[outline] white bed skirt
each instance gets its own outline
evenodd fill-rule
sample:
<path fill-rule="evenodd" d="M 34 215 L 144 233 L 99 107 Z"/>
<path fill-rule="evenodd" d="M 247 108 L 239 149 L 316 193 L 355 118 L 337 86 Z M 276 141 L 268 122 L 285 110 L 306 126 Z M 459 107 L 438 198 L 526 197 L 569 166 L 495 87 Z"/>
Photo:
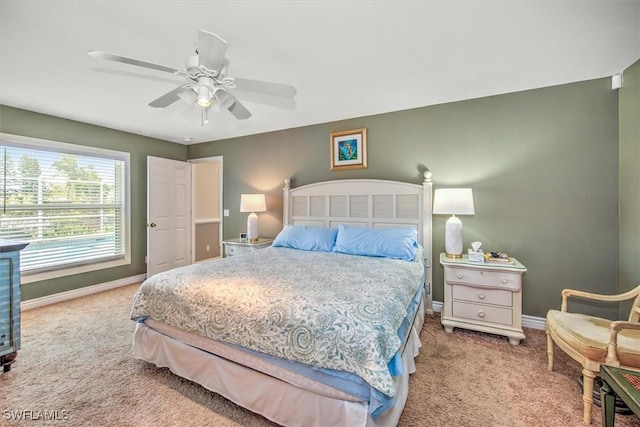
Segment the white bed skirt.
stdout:
<path fill-rule="evenodd" d="M 379 427 L 396 426 L 406 402 L 408 392 L 409 374 L 415 372 L 414 358 L 418 355 L 421 344 L 419 337 L 424 321 L 424 301 L 420 307 L 402 356 L 405 374 L 395 377 L 396 393 L 397 398 L 396 405 L 376 420 L 369 417 L 368 402 L 359 401 L 353 397 L 342 399 L 335 397 L 341 395 L 348 396 L 337 390 L 332 393 L 317 392 L 324 389 L 326 392 L 327 386 L 321 384 L 313 391 L 301 387 L 184 343 L 159 332 L 144 324 L 138 322 L 134 335 L 134 357 L 154 364 L 159 367 L 167 367 L 178 376 L 191 380 L 241 406 L 261 415 L 270 420 L 285 426 L 340 426 L 349 427 L 356 426 Z"/>

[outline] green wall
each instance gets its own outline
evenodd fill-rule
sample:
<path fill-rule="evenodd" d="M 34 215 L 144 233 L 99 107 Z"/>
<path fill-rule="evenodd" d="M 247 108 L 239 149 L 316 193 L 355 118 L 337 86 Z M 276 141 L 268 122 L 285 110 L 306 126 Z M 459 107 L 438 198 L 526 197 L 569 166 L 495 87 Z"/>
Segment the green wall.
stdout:
<path fill-rule="evenodd" d="M 131 152 L 132 192 L 132 265 L 23 285 L 24 300 L 145 273 L 146 244 L 146 155 L 182 160 L 219 155 L 224 157 L 224 208 L 232 213 L 224 222 L 225 238 L 234 237 L 246 228 L 246 215 L 239 212 L 240 193 L 255 191 L 266 192 L 269 211 L 259 215 L 262 236 L 275 236 L 282 226 L 282 181 L 291 177 L 294 187 L 327 179 L 364 178 L 392 179 L 419 183 L 425 167 L 433 171 L 434 187 L 467 186 L 473 187 L 477 214 L 463 218 L 466 245 L 475 240 L 483 241 L 483 248 L 506 251 L 528 266 L 523 293 L 524 314 L 543 317 L 548 309 L 559 306 L 561 288 L 572 287 L 603 293 L 618 292 L 618 263 L 620 263 L 620 289 L 627 289 L 640 278 L 637 238 L 640 213 L 638 190 L 638 63 L 625 72 L 625 87 L 613 92 L 608 78 L 341 121 L 195 145 L 185 146 L 0 105 L 0 132 Z M 368 134 L 368 169 L 334 172 L 329 171 L 329 132 L 366 127 Z M 434 217 L 434 253 L 444 249 L 444 215 Z M 442 267 L 434 265 L 434 300 L 443 301 Z M 584 306 L 587 311 L 612 317 L 619 315 L 616 307 Z M 621 192 L 620 221 L 618 209 L 618 188 Z"/>
<path fill-rule="evenodd" d="M 506 251 L 529 267 L 524 279 L 523 314 L 544 317 L 550 307 L 559 307 L 561 288 L 570 287 L 609 294 L 617 291 L 618 259 L 618 93 L 610 88 L 610 79 L 606 78 L 553 87 L 446 104 L 189 146 L 188 158 L 197 158 L 218 155 L 224 156 L 224 209 L 230 209 L 231 216 L 224 219 L 224 238 L 234 237 L 245 229 L 246 215 L 239 213 L 240 193 L 256 191 L 266 192 L 268 212 L 260 215 L 261 236 L 275 236 L 281 227 L 283 179 L 291 178 L 294 187 L 322 180 L 353 178 L 374 178 L 421 182 L 421 172 L 425 167 L 433 172 L 434 187 L 469 186 L 474 190 L 476 215 L 463 218 L 466 247 L 471 241 L 482 240 L 484 249 Z M 367 127 L 368 143 L 368 169 L 332 173 L 329 168 L 329 132 Z M 444 215 L 434 218 L 434 253 L 444 250 Z M 443 300 L 443 269 L 434 265 L 434 300 Z M 594 306 L 584 308 L 601 315 L 617 316 L 617 307 Z"/>
<path fill-rule="evenodd" d="M 146 267 L 144 260 L 146 253 L 146 167 L 147 155 L 186 161 L 187 150 L 186 146 L 96 126 L 4 106 L 0 106 L 0 132 L 94 147 L 106 148 L 130 153 L 131 189 L 131 245 L 132 253 L 130 265 L 95 271 L 44 281 L 22 284 L 22 301 L 92 285 L 104 283 L 145 273 Z"/>
<path fill-rule="evenodd" d="M 620 128 L 620 223 L 619 268 L 620 292 L 628 290 L 640 284 L 640 218 L 640 84 L 640 61 L 638 61 L 624 72 L 624 85 L 619 91 L 620 114 L 619 118 Z M 630 303 L 621 307 L 620 316 L 628 316 Z"/>

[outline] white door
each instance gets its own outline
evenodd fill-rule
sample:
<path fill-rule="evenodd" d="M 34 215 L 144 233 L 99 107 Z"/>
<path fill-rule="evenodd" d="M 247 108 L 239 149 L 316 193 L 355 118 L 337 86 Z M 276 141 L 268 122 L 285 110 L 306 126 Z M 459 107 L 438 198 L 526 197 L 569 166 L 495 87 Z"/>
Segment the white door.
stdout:
<path fill-rule="evenodd" d="M 191 229 L 192 225 L 191 210 L 191 164 L 184 162 L 148 156 L 147 167 L 147 210 L 148 214 L 147 229 L 147 277 L 163 271 L 191 264 Z"/>

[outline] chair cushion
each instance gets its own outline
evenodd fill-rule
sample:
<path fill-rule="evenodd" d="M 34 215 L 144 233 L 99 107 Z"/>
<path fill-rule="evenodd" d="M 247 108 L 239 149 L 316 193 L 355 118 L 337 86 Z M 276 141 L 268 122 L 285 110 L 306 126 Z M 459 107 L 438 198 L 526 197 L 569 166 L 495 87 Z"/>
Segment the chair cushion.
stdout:
<path fill-rule="evenodd" d="M 570 345 L 588 359 L 604 363 L 610 336 L 610 320 L 577 313 L 564 312 L 556 310 L 549 310 L 546 320 L 547 327 L 561 339 Z M 618 359 L 622 366 L 633 367 L 640 367 L 640 330 L 624 329 L 618 333 L 617 351 Z"/>

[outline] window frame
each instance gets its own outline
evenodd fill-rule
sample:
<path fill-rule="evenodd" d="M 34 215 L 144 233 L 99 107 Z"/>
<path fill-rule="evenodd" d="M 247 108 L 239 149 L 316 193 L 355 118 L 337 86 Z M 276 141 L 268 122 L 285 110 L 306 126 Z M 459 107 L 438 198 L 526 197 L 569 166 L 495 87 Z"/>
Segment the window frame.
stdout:
<path fill-rule="evenodd" d="M 60 153 L 104 158 L 124 161 L 124 206 L 123 213 L 124 219 L 123 223 L 124 231 L 124 256 L 119 259 L 90 263 L 32 273 L 25 272 L 21 276 L 21 283 L 27 283 L 36 282 L 83 273 L 131 264 L 131 209 L 130 166 L 130 153 L 102 148 L 16 135 L 4 133 L 0 133 L 0 146 L 15 147 L 46 151 L 56 151 Z"/>

